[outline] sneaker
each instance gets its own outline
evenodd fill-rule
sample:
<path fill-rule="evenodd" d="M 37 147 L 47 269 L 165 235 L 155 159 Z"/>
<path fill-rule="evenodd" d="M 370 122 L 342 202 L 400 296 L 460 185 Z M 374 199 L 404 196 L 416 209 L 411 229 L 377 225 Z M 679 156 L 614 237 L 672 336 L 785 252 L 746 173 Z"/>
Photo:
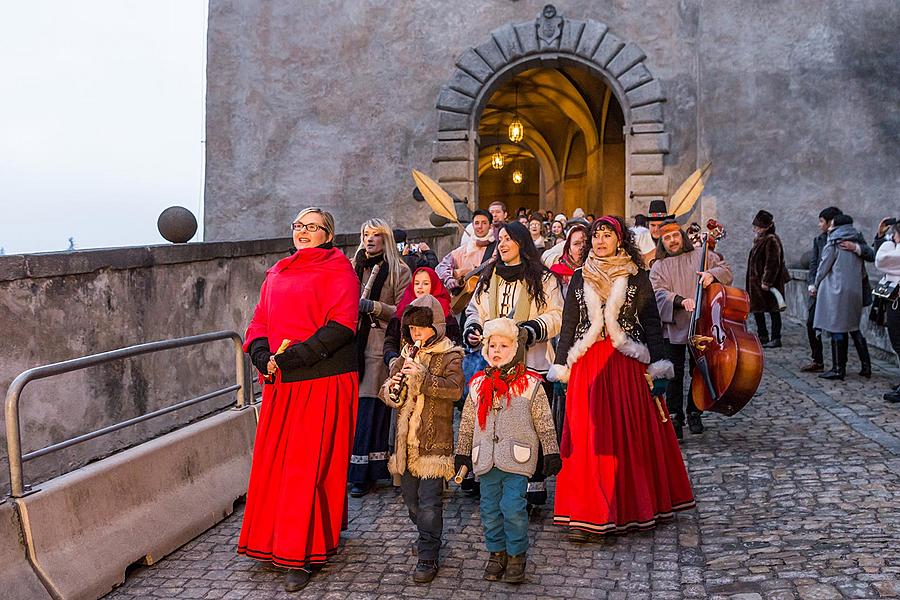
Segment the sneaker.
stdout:
<path fill-rule="evenodd" d="M 507 553 L 504 551 L 499 552 L 491 552 L 484 571 L 483 578 L 489 581 L 500 581 L 507 567 L 508 559 Z"/>
<path fill-rule="evenodd" d="M 430 583 L 435 577 L 437 575 L 438 569 L 437 561 L 431 560 L 419 560 L 415 568 L 413 575 L 414 582 L 419 584 Z"/>
<path fill-rule="evenodd" d="M 304 569 L 289 569 L 286 574 L 284 580 L 284 590 L 289 593 L 297 592 L 304 588 L 309 583 L 311 576 L 311 572 Z"/>
<path fill-rule="evenodd" d="M 704 429 L 701 419 L 700 414 L 694 415 L 688 415 L 687 419 L 689 431 L 693 434 L 698 434 L 703 433 Z"/>
<path fill-rule="evenodd" d="M 813 361 L 800 368 L 800 372 L 819 373 L 824 371 L 824 364 Z"/>
<path fill-rule="evenodd" d="M 514 556 L 509 556 L 504 579 L 505 582 L 515 584 L 523 582 L 525 578 L 526 556 L 523 552 L 523 554 Z"/>

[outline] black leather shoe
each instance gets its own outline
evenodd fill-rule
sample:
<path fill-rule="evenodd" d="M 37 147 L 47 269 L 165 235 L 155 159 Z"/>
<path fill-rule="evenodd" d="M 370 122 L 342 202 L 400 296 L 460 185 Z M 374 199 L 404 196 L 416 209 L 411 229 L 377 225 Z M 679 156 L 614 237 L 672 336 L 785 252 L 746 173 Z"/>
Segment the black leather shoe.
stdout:
<path fill-rule="evenodd" d="M 900 403 L 900 391 L 894 391 L 883 394 L 883 398 L 884 400 L 891 403 Z"/>
<path fill-rule="evenodd" d="M 414 570 L 413 577 L 414 582 L 419 584 L 430 583 L 435 577 L 437 575 L 438 569 L 437 561 L 419 560 Z"/>
<path fill-rule="evenodd" d="M 291 569 L 287 571 L 284 580 L 284 591 L 291 593 L 299 591 L 305 587 L 309 582 L 311 577 L 311 573 L 304 569 Z"/>
<path fill-rule="evenodd" d="M 689 431 L 693 434 L 698 434 L 703 433 L 704 427 L 702 423 L 701 418 L 699 414 L 696 415 L 692 414 L 693 415 L 688 415 L 687 420 Z"/>
<path fill-rule="evenodd" d="M 782 346 L 781 338 L 774 338 L 769 341 L 761 345 L 765 348 L 781 348 Z"/>
<path fill-rule="evenodd" d="M 504 582 L 515 584 L 523 582 L 525 578 L 526 556 L 524 553 L 516 556 L 509 556 L 504 577 Z"/>
<path fill-rule="evenodd" d="M 350 496 L 355 498 L 359 498 L 364 496 L 371 492 L 374 486 L 370 483 L 371 484 L 352 484 L 350 491 Z"/>
<path fill-rule="evenodd" d="M 859 375 L 864 378 L 871 378 L 872 375 L 871 364 L 866 364 L 864 363 L 860 371 L 859 370 Z"/>
<path fill-rule="evenodd" d="M 813 361 L 806 365 L 800 368 L 800 372 L 819 373 L 824 372 L 824 364 Z"/>
<path fill-rule="evenodd" d="M 844 380 L 845 376 L 845 371 L 842 369 L 836 369 L 832 368 L 832 369 L 826 372 L 819 374 L 818 377 L 827 380 Z"/>
<path fill-rule="evenodd" d="M 508 557 L 505 551 L 499 552 L 491 552 L 484 571 L 483 579 L 490 581 L 500 581 L 507 567 Z"/>

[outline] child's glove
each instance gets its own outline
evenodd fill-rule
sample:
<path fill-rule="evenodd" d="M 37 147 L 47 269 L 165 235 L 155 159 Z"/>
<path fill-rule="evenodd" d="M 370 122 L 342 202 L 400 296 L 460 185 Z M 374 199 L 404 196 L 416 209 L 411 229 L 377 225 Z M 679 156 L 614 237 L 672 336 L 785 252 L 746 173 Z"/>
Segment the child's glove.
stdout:
<path fill-rule="evenodd" d="M 657 379 L 653 379 L 651 390 L 651 396 L 655 397 L 664 395 L 666 393 L 668 385 L 668 379 L 663 379 L 659 378 Z"/>
<path fill-rule="evenodd" d="M 454 456 L 454 467 L 456 472 L 459 472 L 460 468 L 464 466 L 468 469 L 469 473 L 473 473 L 473 466 L 472 461 L 470 455 L 464 455 L 458 454 Z"/>
<path fill-rule="evenodd" d="M 562 467 L 562 463 L 560 454 L 557 453 L 553 454 L 545 454 L 543 458 L 543 472 L 546 477 L 557 475 L 560 471 Z"/>

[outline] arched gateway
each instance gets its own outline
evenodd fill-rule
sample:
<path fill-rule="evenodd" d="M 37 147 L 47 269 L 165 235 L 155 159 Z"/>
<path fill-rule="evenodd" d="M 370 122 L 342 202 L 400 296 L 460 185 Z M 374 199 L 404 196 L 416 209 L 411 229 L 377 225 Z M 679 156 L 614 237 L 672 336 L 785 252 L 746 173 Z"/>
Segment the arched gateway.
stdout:
<path fill-rule="evenodd" d="M 479 173 L 484 171 L 484 155 L 479 169 L 479 153 L 485 140 L 479 132 L 480 122 L 490 99 L 495 92 L 521 74 L 539 69 L 584 69 L 603 83 L 620 107 L 624 126 L 624 192 L 617 201 L 603 206 L 607 212 L 623 212 L 627 216 L 644 211 L 650 199 L 666 198 L 669 191 L 663 156 L 669 152 L 670 138 L 664 120 L 663 104 L 665 99 L 660 83 L 644 64 L 645 54 L 638 46 L 615 36 L 605 24 L 592 20 L 570 19 L 557 14 L 556 8 L 548 4 L 535 21 L 505 25 L 493 31 L 490 38 L 480 45 L 466 50 L 457 58 L 455 71 L 447 84 L 442 87 L 437 103 L 439 113 L 437 138 L 433 148 L 434 174 L 443 187 L 468 203 L 471 208 L 477 206 Z M 558 164 L 548 164 L 546 153 L 535 147 L 534 157 L 540 165 L 544 187 L 541 200 L 549 199 L 562 209 L 571 209 L 571 205 L 563 206 L 561 199 L 551 195 L 557 192 L 549 182 L 558 175 Z M 587 170 L 597 169 L 595 151 L 587 151 Z M 601 191 L 589 185 L 582 192 L 588 195 L 597 195 Z"/>

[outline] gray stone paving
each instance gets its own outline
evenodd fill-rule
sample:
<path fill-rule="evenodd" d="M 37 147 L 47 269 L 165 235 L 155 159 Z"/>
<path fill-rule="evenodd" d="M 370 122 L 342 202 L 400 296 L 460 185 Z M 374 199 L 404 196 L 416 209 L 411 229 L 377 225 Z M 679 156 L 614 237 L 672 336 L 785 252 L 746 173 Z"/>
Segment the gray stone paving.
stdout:
<path fill-rule="evenodd" d="M 758 396 L 736 417 L 707 416 L 705 434 L 687 437 L 683 449 L 699 507 L 654 531 L 625 536 L 597 546 L 576 546 L 567 542 L 546 512 L 532 522 L 527 583 L 517 587 L 480 579 L 485 557 L 476 502 L 456 491 L 445 496 L 445 547 L 440 574 L 429 586 L 415 586 L 409 576 L 416 560 L 408 553 L 414 534 L 398 494 L 389 487 L 351 503 L 349 528 L 337 557 L 300 594 L 288 595 L 281 590 L 281 577 L 234 553 L 242 510 L 155 565 L 134 571 L 108 598 L 394 598 L 555 598 L 658 599 L 699 598 L 757 600 L 900 597 L 900 406 L 886 404 L 880 396 L 890 385 L 900 382 L 900 373 L 885 363 L 877 364 L 871 381 L 859 378 L 852 358 L 848 380 L 831 383 L 798 371 L 808 357 L 802 327 L 786 322 L 786 348 L 766 351 L 768 367 Z"/>

